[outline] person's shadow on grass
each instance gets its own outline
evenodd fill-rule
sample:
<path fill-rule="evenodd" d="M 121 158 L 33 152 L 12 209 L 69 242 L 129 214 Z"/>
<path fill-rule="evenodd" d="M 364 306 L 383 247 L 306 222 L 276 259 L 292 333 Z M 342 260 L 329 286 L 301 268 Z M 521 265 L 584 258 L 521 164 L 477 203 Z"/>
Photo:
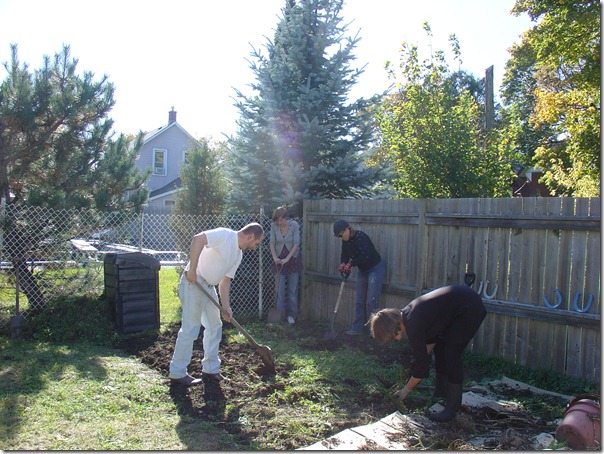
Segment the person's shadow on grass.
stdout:
<path fill-rule="evenodd" d="M 179 416 L 190 416 L 210 421 L 223 421 L 226 404 L 226 398 L 218 382 L 208 381 L 201 385 L 188 387 L 175 383 L 170 383 L 170 396 L 176 405 Z"/>
<path fill-rule="evenodd" d="M 175 404 L 180 420 L 175 428 L 182 442 L 188 449 L 198 451 L 240 450 L 242 448 L 230 436 L 234 429 L 228 420 L 233 416 L 225 414 L 226 404 L 226 398 L 220 384 L 216 382 L 210 381 L 198 386 L 187 387 L 177 384 L 170 384 L 169 392 L 172 399 Z"/>

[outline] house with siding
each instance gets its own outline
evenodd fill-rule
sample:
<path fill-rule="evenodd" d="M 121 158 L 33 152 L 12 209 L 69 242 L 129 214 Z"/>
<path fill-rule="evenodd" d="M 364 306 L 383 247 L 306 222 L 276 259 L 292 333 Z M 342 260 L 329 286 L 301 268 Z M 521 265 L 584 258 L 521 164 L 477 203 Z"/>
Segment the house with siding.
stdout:
<path fill-rule="evenodd" d="M 175 195 L 181 187 L 180 173 L 181 167 L 185 160 L 185 151 L 197 143 L 196 139 L 187 132 L 176 120 L 177 113 L 172 106 L 167 124 L 145 134 L 143 144 L 134 165 L 142 171 L 151 170 L 151 175 L 146 187 L 150 190 L 148 206 L 159 207 L 172 207 L 175 203 Z"/>
<path fill-rule="evenodd" d="M 541 169 L 531 168 L 526 170 L 521 174 L 514 178 L 512 185 L 512 195 L 515 197 L 552 197 L 546 185 L 539 181 L 543 174 Z"/>

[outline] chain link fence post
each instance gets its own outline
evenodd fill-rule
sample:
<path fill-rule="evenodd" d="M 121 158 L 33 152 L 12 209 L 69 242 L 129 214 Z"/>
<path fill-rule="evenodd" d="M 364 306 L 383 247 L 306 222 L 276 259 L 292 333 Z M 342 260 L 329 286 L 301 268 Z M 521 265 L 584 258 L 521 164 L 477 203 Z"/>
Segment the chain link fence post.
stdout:
<path fill-rule="evenodd" d="M 263 312 L 263 245 L 262 247 L 263 242 L 261 242 L 258 247 L 259 249 L 259 290 L 258 299 L 259 297 L 258 304 L 258 318 L 261 319 Z M 262 225 L 264 221 L 264 208 L 265 207 L 261 206 L 259 216 L 259 223 Z M 265 231 L 265 237 L 268 236 Z"/>
<path fill-rule="evenodd" d="M 144 213 L 145 205 L 141 205 L 140 219 L 139 240 L 139 252 L 142 252 L 144 242 L 143 238 L 144 230 Z"/>

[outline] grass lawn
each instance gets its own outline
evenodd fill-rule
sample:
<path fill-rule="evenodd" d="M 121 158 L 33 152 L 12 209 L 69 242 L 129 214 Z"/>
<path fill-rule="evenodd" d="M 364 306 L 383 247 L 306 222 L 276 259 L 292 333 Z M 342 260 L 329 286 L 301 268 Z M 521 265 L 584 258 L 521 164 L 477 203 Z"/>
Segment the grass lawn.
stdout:
<path fill-rule="evenodd" d="M 0 449 L 7 450 L 178 450 L 189 448 L 183 434 L 214 434 L 202 443 L 194 443 L 201 449 L 219 449 L 233 445 L 224 435 L 203 421 L 180 418 L 173 402 L 166 391 L 166 378 L 135 359 L 111 348 L 82 344 L 58 345 L 42 342 L 14 341 L 3 338 L 0 342 L 2 358 L 0 389 Z"/>

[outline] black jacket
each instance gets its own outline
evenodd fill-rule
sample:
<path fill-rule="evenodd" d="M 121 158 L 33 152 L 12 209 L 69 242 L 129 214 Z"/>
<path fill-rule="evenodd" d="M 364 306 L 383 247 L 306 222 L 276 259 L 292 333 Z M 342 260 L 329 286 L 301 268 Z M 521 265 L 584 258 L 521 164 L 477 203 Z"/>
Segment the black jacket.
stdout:
<path fill-rule="evenodd" d="M 358 230 L 354 230 L 354 235 L 347 241 L 342 241 L 341 256 L 341 263 L 346 263 L 351 260 L 352 266 L 357 266 L 360 270 L 366 271 L 372 268 L 376 265 L 381 262 L 381 257 L 375 248 L 369 236 L 362 231 Z"/>
<path fill-rule="evenodd" d="M 465 346 L 473 337 L 486 315 L 486 311 L 481 298 L 473 289 L 464 285 L 451 285 L 434 290 L 413 300 L 401 310 L 406 333 L 414 353 L 414 359 L 411 369 L 412 376 L 418 378 L 425 378 L 429 377 L 430 356 L 427 352 L 426 345 L 439 342 L 459 344 Z"/>

